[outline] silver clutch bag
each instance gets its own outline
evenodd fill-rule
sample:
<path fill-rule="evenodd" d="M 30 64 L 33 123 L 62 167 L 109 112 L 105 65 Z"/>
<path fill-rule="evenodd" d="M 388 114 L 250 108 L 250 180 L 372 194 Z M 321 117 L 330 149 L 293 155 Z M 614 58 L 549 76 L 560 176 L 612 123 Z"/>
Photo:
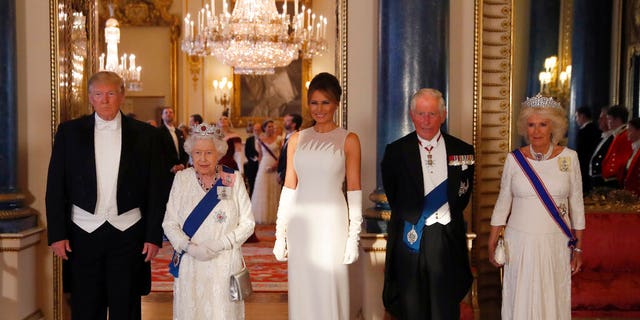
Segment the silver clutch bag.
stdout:
<path fill-rule="evenodd" d="M 245 261 L 243 257 L 242 260 L 242 264 L 243 266 L 241 270 L 237 272 L 230 275 L 230 300 L 235 302 L 236 301 L 243 301 L 252 294 L 252 288 L 251 284 L 249 271 L 246 267 Z"/>

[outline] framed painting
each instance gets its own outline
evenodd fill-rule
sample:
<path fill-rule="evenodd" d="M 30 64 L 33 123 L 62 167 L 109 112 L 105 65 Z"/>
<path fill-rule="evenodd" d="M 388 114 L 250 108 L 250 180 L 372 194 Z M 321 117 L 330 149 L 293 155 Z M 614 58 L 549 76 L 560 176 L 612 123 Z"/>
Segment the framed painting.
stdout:
<path fill-rule="evenodd" d="M 233 106 L 230 117 L 235 127 L 243 127 L 253 123 L 259 123 L 268 119 L 275 120 L 280 119 L 289 113 L 297 113 L 302 115 L 305 122 L 310 118 L 306 98 L 307 91 L 306 84 L 309 80 L 310 60 L 299 58 L 286 67 L 275 68 L 275 74 L 267 75 L 234 75 L 234 95 Z"/>

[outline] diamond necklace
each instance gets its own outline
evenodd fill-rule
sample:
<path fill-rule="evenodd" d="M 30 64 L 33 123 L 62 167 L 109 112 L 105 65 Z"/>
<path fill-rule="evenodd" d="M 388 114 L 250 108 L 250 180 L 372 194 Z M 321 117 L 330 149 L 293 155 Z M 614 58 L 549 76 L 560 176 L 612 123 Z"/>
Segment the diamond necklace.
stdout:
<path fill-rule="evenodd" d="M 541 161 L 546 160 L 552 155 L 553 149 L 553 145 L 550 145 L 549 149 L 548 150 L 545 154 L 535 152 L 533 149 L 532 145 L 530 144 L 529 146 L 530 152 L 534 159 L 538 161 Z"/>

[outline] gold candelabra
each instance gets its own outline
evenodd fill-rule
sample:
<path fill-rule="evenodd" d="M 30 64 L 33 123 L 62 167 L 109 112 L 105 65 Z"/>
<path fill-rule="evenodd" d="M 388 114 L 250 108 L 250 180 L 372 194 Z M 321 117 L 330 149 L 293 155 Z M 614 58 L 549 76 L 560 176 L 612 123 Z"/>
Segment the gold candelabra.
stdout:
<path fill-rule="evenodd" d="M 567 108 L 569 99 L 571 82 L 571 77 L 572 65 L 567 65 L 563 71 L 560 65 L 559 67 L 557 56 L 552 56 L 545 59 L 544 67 L 544 71 L 539 73 L 540 89 L 540 94 L 547 97 L 551 97 L 562 104 L 563 107 Z"/>
<path fill-rule="evenodd" d="M 226 78 L 228 77 L 224 77 L 220 80 L 213 80 L 214 95 L 214 99 L 215 103 L 223 107 L 223 110 L 227 113 L 229 118 L 231 118 L 231 112 L 230 107 L 231 99 L 232 95 L 233 83 Z"/>

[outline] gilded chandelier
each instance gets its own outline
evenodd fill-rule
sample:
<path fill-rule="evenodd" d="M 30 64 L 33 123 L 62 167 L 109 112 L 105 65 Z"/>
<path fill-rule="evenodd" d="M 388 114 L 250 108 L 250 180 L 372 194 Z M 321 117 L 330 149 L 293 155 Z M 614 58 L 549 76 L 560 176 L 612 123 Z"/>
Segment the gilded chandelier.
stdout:
<path fill-rule="evenodd" d="M 283 2 L 282 13 L 279 13 L 274 0 L 238 0 L 231 14 L 227 0 L 223 0 L 221 14 L 215 14 L 215 0 L 211 0 L 211 5 L 207 4 L 198 13 L 195 22 L 188 13 L 184 20 L 182 50 L 190 55 L 204 56 L 213 55 L 223 63 L 232 67 L 235 74 L 274 74 L 274 68 L 287 66 L 301 54 L 306 60 L 327 50 L 326 35 L 327 19 L 322 16 L 318 17 L 303 5 L 298 8 L 298 0 L 294 0 L 293 17 L 287 13 L 287 1 Z"/>
<path fill-rule="evenodd" d="M 557 56 L 552 56 L 545 59 L 544 67 L 544 71 L 539 73 L 540 89 L 540 94 L 546 97 L 553 97 L 565 107 L 568 107 L 568 102 L 570 93 L 572 65 L 567 65 L 563 71 L 559 65 Z"/>

